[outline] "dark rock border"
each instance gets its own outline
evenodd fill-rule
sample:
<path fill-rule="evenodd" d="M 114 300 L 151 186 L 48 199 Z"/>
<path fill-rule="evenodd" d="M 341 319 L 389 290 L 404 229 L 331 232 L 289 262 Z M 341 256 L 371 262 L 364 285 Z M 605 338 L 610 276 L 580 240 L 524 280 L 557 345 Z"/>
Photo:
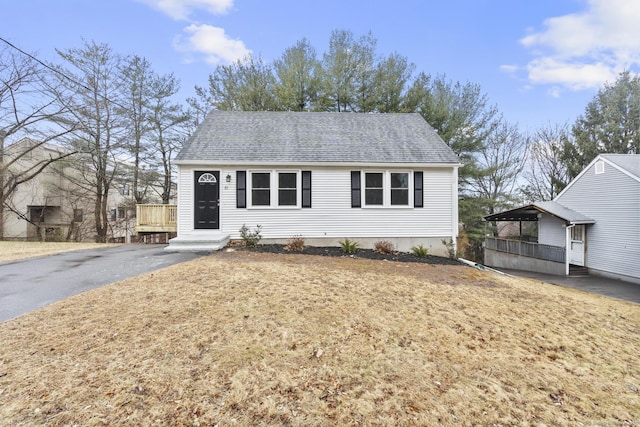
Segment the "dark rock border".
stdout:
<path fill-rule="evenodd" d="M 358 249 L 355 254 L 347 254 L 339 247 L 325 247 L 305 246 L 302 251 L 289 251 L 285 250 L 285 245 L 279 244 L 260 244 L 253 247 L 239 247 L 235 248 L 252 252 L 287 254 L 297 254 L 314 255 L 336 257 L 346 257 L 403 262 L 422 263 L 440 265 L 465 265 L 457 260 L 438 256 L 429 255 L 425 257 L 418 257 L 412 253 L 400 252 L 396 252 L 389 254 L 385 254 L 377 252 L 372 249 Z"/>

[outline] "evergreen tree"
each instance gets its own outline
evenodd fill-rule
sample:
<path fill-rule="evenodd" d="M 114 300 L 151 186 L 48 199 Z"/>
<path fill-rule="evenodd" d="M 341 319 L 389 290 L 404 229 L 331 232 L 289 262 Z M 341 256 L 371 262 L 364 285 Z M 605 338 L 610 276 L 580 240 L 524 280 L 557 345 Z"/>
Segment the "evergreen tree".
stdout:
<path fill-rule="evenodd" d="M 376 67 L 375 84 L 377 91 L 376 111 L 383 113 L 393 113 L 402 111 L 404 100 L 415 65 L 409 62 L 407 58 L 397 53 L 393 53 L 378 63 Z"/>
<path fill-rule="evenodd" d="M 639 154 L 640 126 L 640 77 L 626 71 L 621 73 L 613 84 L 605 84 L 587 106 L 584 113 L 578 117 L 572 129 L 574 140 L 565 142 L 563 149 L 563 158 L 567 166 L 569 178 L 574 178 L 600 153 Z"/>
<path fill-rule="evenodd" d="M 277 78 L 274 88 L 275 95 L 279 109 L 289 111 L 309 111 L 319 96 L 321 66 L 316 56 L 316 51 L 309 43 L 307 39 L 303 37 L 296 45 L 285 50 L 281 58 L 274 62 L 274 68 Z"/>

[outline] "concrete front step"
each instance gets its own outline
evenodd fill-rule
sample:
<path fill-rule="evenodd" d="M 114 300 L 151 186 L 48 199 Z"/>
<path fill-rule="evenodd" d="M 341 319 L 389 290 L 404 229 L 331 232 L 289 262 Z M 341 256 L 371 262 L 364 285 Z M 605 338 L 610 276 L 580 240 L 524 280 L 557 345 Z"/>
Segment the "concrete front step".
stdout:
<path fill-rule="evenodd" d="M 175 238 L 169 240 L 169 244 L 165 249 L 166 251 L 177 252 L 189 252 L 212 251 L 216 251 L 225 247 L 229 241 L 230 237 L 229 235 L 218 233 L 201 233 L 203 234 L 180 235 Z"/>
<path fill-rule="evenodd" d="M 570 264 L 569 267 L 569 275 L 572 276 L 576 277 L 583 276 L 589 276 L 589 272 L 587 267 Z"/>

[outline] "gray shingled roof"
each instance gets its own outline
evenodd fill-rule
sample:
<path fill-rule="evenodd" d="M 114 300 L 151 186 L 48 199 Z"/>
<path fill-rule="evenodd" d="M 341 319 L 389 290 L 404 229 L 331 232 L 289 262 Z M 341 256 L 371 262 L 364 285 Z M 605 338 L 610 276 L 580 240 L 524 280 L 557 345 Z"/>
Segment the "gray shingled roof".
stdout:
<path fill-rule="evenodd" d="M 535 203 L 534 204 L 538 209 L 548 213 L 566 221 L 572 224 L 586 224 L 595 223 L 594 220 L 559 203 L 554 201 L 544 201 Z"/>
<path fill-rule="evenodd" d="M 638 178 L 640 178 L 640 154 L 602 154 L 601 157 L 610 161 L 633 175 Z"/>
<path fill-rule="evenodd" d="M 554 201 L 542 201 L 518 208 L 490 215 L 483 217 L 487 221 L 515 221 L 522 220 L 527 221 L 536 220 L 538 213 L 545 213 L 556 217 L 570 224 L 594 224 L 594 220 L 559 203 Z"/>
<path fill-rule="evenodd" d="M 375 114 L 312 112 L 244 112 L 214 111 L 209 114 L 176 158 L 178 164 L 199 161 L 222 163 L 240 163 L 244 162 L 270 164 L 287 163 L 363 163 L 382 164 L 405 163 L 440 164 L 459 164 L 459 159 L 434 130 L 419 114 Z"/>

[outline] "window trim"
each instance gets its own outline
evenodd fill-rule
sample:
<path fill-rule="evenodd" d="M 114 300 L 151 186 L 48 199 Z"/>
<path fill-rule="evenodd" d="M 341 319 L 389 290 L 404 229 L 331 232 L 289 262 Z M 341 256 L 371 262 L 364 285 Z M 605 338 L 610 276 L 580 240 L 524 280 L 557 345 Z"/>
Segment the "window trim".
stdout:
<path fill-rule="evenodd" d="M 385 186 L 386 182 L 385 171 L 367 170 L 362 172 L 362 180 L 363 203 L 364 207 L 384 207 L 388 200 L 387 194 Z M 367 194 L 368 190 L 373 190 L 377 191 L 382 190 L 382 202 L 379 204 L 367 204 Z M 367 187 L 367 174 L 372 174 L 381 175 L 382 180 L 381 187 Z"/>
<path fill-rule="evenodd" d="M 397 207 L 411 207 L 412 205 L 411 194 L 412 172 L 396 171 L 389 171 L 389 200 L 390 206 Z M 407 198 L 407 203 L 399 204 L 393 204 L 393 190 L 406 190 Z M 393 187 L 392 176 L 394 174 L 403 174 L 407 176 L 407 187 Z"/>
<path fill-rule="evenodd" d="M 575 224 L 571 229 L 571 242 L 580 243 L 584 243 L 585 231 L 586 228 L 584 224 Z"/>
<path fill-rule="evenodd" d="M 250 171 L 249 175 L 248 186 L 249 187 L 247 192 L 250 204 L 251 207 L 260 208 L 266 208 L 272 206 L 274 201 L 273 194 L 273 175 L 272 171 L 255 170 L 257 171 Z M 269 181 L 269 187 L 264 187 L 254 188 L 253 183 L 254 174 L 268 175 Z M 253 199 L 254 191 L 268 192 L 268 204 L 263 204 L 255 205 Z"/>
<path fill-rule="evenodd" d="M 296 206 L 298 203 L 299 188 L 300 186 L 298 182 L 300 178 L 296 172 L 280 171 L 276 171 L 277 183 L 277 203 L 276 201 L 278 207 L 287 207 Z M 285 174 L 288 175 L 294 175 L 294 186 L 292 187 L 281 186 L 281 180 Z M 289 203 L 283 203 L 282 192 L 293 192 L 295 195 L 295 201 L 293 204 Z"/>
<path fill-rule="evenodd" d="M 402 170 L 388 169 L 383 170 L 377 169 L 365 169 L 358 171 L 351 171 L 351 208 L 378 209 L 411 209 L 418 208 L 414 204 L 416 189 L 415 190 L 414 174 L 416 171 L 401 169 Z M 382 173 L 383 183 L 383 204 L 366 204 L 366 173 Z M 408 178 L 408 203 L 399 205 L 391 205 L 391 174 L 394 174 L 399 173 L 406 174 Z M 354 182 L 357 187 L 354 187 Z"/>
<path fill-rule="evenodd" d="M 302 170 L 298 169 L 255 169 L 253 170 L 246 170 L 246 187 L 245 191 L 246 195 L 246 200 L 245 207 L 248 209 L 302 209 Z M 270 205 L 254 205 L 252 200 L 253 196 L 253 184 L 252 177 L 254 173 L 270 173 Z M 296 177 L 296 205 L 279 205 L 279 173 L 295 173 Z"/>

